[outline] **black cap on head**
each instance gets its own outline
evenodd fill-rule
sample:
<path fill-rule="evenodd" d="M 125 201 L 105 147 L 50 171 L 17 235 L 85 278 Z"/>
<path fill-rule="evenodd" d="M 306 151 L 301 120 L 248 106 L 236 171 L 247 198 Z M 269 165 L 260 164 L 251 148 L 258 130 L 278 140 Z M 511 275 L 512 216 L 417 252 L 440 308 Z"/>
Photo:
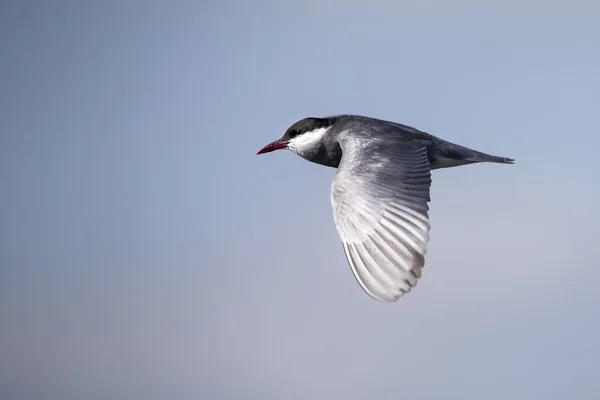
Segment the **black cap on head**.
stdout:
<path fill-rule="evenodd" d="M 323 118 L 309 117 L 301 120 L 295 123 L 289 127 L 281 139 L 281 140 L 288 141 L 293 138 L 302 134 L 312 131 L 316 129 L 323 128 L 330 126 L 335 123 L 335 118 L 332 117 L 328 118 Z"/>
<path fill-rule="evenodd" d="M 309 117 L 298 121 L 289 127 L 281 138 L 263 147 L 257 154 L 262 154 L 285 148 L 289 148 L 290 142 L 293 139 L 308 132 L 314 131 L 318 129 L 330 127 L 339 119 L 336 117 L 327 117 L 323 118 Z"/>

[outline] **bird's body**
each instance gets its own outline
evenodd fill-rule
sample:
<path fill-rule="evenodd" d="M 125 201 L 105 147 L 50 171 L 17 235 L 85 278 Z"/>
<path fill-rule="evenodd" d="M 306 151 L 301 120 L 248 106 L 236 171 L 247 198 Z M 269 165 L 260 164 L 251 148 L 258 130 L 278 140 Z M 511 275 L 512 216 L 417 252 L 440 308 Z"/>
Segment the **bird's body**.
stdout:
<path fill-rule="evenodd" d="M 431 180 L 430 170 L 482 162 L 513 163 L 513 159 L 488 155 L 441 139 L 412 127 L 388 121 L 355 115 L 339 115 L 323 118 L 306 118 L 293 124 L 280 139 L 264 147 L 258 154 L 285 148 L 312 162 L 338 169 L 332 185 L 331 199 L 336 227 L 341 239 L 349 263 L 361 287 L 372 297 L 381 301 L 394 301 L 415 286 L 423 268 L 429 233 L 428 203 Z"/>

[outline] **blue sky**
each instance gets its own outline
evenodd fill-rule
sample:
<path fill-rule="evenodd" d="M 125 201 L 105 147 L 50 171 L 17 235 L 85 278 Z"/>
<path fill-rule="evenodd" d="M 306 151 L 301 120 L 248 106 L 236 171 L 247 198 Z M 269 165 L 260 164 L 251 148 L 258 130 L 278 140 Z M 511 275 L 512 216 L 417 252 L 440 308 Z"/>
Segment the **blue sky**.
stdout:
<path fill-rule="evenodd" d="M 0 396 L 4 399 L 332 399 L 396 398 L 533 399 L 593 398 L 600 390 L 596 367 L 600 351 L 598 311 L 600 192 L 598 164 L 600 87 L 599 3 L 590 1 L 475 2 L 311 1 L 299 2 L 3 2 L 0 9 L 0 187 Z M 334 170 L 310 164 L 285 151 L 257 157 L 256 150 L 278 137 L 298 118 L 352 112 L 401 122 L 480 151 L 517 159 L 515 165 L 475 165 L 433 172 L 430 245 L 423 276 L 415 290 L 395 304 L 380 304 L 363 293 L 350 272 L 333 223 L 328 195 Z"/>

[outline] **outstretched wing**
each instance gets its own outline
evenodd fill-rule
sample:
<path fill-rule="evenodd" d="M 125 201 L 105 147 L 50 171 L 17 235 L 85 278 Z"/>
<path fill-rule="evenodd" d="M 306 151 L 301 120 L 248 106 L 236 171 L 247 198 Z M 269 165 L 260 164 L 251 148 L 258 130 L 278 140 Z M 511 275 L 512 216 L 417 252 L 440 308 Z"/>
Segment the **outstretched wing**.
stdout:
<path fill-rule="evenodd" d="M 373 298 L 382 301 L 394 301 L 415 286 L 423 268 L 429 234 L 428 206 L 431 180 L 430 166 L 427 154 L 427 142 L 420 140 L 409 140 L 387 136 L 383 138 L 361 137 L 339 135 L 343 155 L 332 185 L 331 198 L 335 223 L 349 263 L 356 278 L 363 289 Z"/>

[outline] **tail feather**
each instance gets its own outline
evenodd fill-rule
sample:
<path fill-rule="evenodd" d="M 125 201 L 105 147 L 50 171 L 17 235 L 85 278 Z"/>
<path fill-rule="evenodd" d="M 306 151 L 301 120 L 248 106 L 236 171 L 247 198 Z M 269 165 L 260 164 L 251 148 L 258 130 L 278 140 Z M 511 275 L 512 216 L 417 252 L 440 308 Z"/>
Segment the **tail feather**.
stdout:
<path fill-rule="evenodd" d="M 515 160 L 511 158 L 495 156 L 476 151 L 463 146 L 458 145 L 445 141 L 439 140 L 429 147 L 429 156 L 430 164 L 432 169 L 452 167 L 457 166 L 483 162 L 487 162 L 507 164 L 514 164 Z"/>
<path fill-rule="evenodd" d="M 472 152 L 476 155 L 467 158 L 467 160 L 475 162 L 490 162 L 494 163 L 513 164 L 515 160 L 511 158 L 495 156 L 475 151 Z"/>

